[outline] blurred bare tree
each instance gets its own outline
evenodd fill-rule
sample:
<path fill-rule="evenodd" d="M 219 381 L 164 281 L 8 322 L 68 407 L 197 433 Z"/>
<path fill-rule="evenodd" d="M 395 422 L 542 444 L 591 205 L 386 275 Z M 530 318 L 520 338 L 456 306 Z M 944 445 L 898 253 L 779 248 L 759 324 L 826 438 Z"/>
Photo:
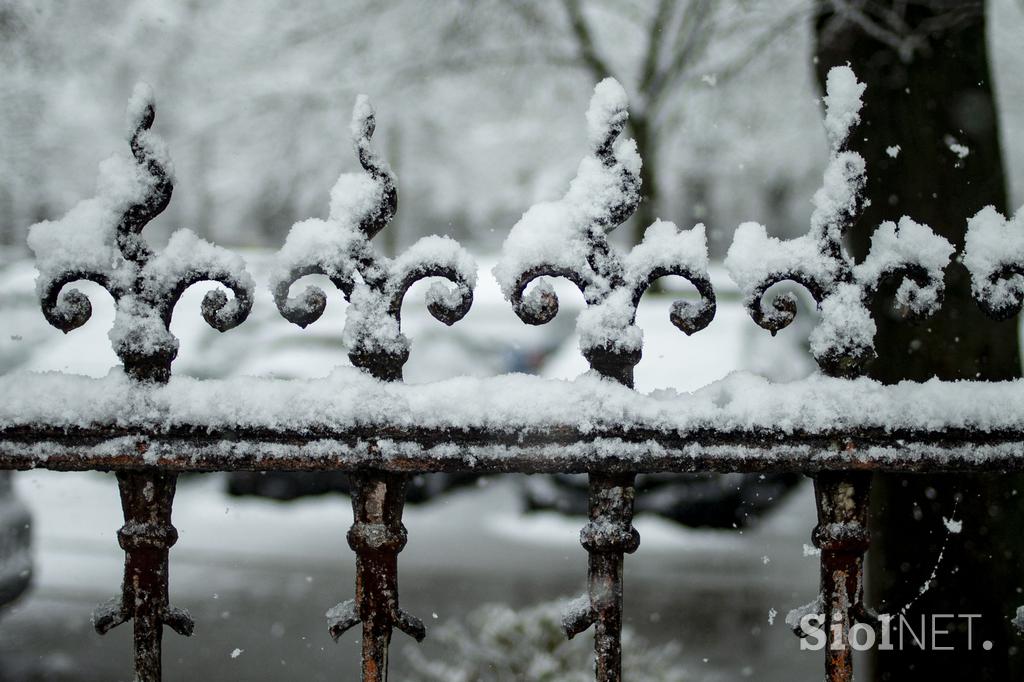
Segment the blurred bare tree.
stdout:
<path fill-rule="evenodd" d="M 680 126 L 687 83 L 705 78 L 716 84 L 725 83 L 758 56 L 762 56 L 769 45 L 791 32 L 809 9 L 810 3 L 796 2 L 776 3 L 769 13 L 755 1 L 732 7 L 715 0 L 658 0 L 649 16 L 644 16 L 639 2 L 611 2 L 621 21 L 631 20 L 641 25 L 644 36 L 639 54 L 639 69 L 628 70 L 613 60 L 616 43 L 615 33 L 610 31 L 601 40 L 580 0 L 561 0 L 566 13 L 577 59 L 595 81 L 610 75 L 616 78 L 634 93 L 629 123 L 644 163 L 641 173 L 644 198 L 635 218 L 633 240 L 640 241 L 643 232 L 659 215 L 659 196 L 664 184 L 660 181 L 662 164 L 659 153 L 665 138 Z M 692 202 L 707 202 L 707 179 L 690 176 L 688 198 Z M 711 50 L 713 44 L 727 49 Z"/>
<path fill-rule="evenodd" d="M 642 174 L 644 199 L 633 221 L 633 240 L 640 241 L 644 229 L 660 216 L 667 217 L 658 198 L 667 188 L 662 176 L 667 164 L 661 152 L 678 132 L 684 118 L 689 85 L 699 81 L 712 86 L 724 85 L 757 58 L 765 58 L 769 47 L 792 33 L 810 15 L 814 2 L 806 0 L 767 1 L 763 0 L 658 0 L 654 2 L 631 0 L 521 0 L 511 3 L 476 3 L 456 20 L 450 35 L 460 46 L 450 52 L 446 40 L 444 53 L 415 67 L 417 73 L 442 67 L 467 70 L 500 66 L 548 65 L 582 71 L 592 83 L 614 76 L 630 93 L 630 128 L 643 162 Z M 697 173 L 687 178 L 687 198 L 694 203 L 706 203 L 709 179 Z M 495 35 L 511 36 L 511 40 L 495 43 Z"/>
<path fill-rule="evenodd" d="M 183 225 L 227 244 L 276 244 L 294 220 L 325 214 L 329 188 L 340 171 L 354 168 L 346 132 L 348 113 L 356 93 L 369 93 L 378 108 L 378 143 L 398 169 L 402 202 L 393 236 L 401 243 L 428 232 L 449 233 L 485 249 L 495 249 L 510 225 L 530 204 L 562 193 L 584 145 L 582 115 L 593 83 L 610 74 L 631 94 L 632 132 L 643 157 L 646 200 L 630 227 L 640 232 L 656 215 L 685 224 L 704 220 L 716 254 L 728 244 L 732 226 L 746 219 L 767 220 L 775 234 L 800 233 L 825 154 L 807 59 L 812 0 L 395 0 L 311 0 L 298 7 L 284 0 L 126 0 L 121 3 L 82 3 L 69 0 L 0 0 L 0 244 L 22 246 L 26 227 L 39 218 L 57 216 L 91 192 L 96 162 L 122 147 L 120 113 L 136 79 L 150 82 L 158 97 L 158 126 L 169 144 L 177 172 L 177 189 L 169 210 L 151 227 L 156 240 Z"/>
<path fill-rule="evenodd" d="M 412 231 L 441 231 L 479 239 L 487 234 L 459 234 L 461 222 L 495 223 L 493 211 L 521 211 L 538 198 L 559 190 L 573 171 L 567 160 L 579 157 L 581 116 L 590 87 L 608 74 L 617 77 L 631 93 L 633 134 L 644 158 L 645 202 L 635 223 L 639 231 L 659 214 L 676 219 L 658 189 L 672 202 L 687 189 L 689 203 L 710 204 L 714 173 L 729 155 L 717 148 L 729 138 L 701 136 L 704 152 L 673 155 L 694 96 L 711 91 L 739 111 L 749 98 L 723 86 L 748 65 L 766 61 L 769 47 L 801 25 L 809 0 L 661 0 L 655 3 L 625 0 L 387 2 L 314 0 L 300 10 L 281 0 L 184 2 L 157 0 L 98 6 L 57 0 L 0 0 L 0 91 L 0 125 L 9 133 L 0 138 L 0 215 L 10 234 L 0 236 L 8 244 L 33 220 L 58 214 L 92 189 L 82 184 L 99 158 L 119 148 L 118 110 L 137 78 L 151 82 L 160 101 L 158 125 L 169 142 L 179 173 L 175 201 L 153 229 L 159 235 L 163 223 L 186 224 L 218 240 L 274 243 L 293 220 L 323 212 L 331 180 L 348 162 L 345 119 L 355 93 L 366 90 L 378 104 L 382 147 L 401 167 L 404 206 L 418 206 Z M 767 133 L 752 127 L 741 131 L 742 140 L 767 139 Z M 499 215 L 500 230 L 514 215 Z"/>

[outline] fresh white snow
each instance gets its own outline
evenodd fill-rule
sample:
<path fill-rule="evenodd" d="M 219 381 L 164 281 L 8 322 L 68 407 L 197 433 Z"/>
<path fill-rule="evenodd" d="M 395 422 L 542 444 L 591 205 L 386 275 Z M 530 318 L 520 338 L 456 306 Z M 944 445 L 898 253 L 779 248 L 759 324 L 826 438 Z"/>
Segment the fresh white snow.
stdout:
<path fill-rule="evenodd" d="M 707 278 L 708 259 L 705 229 L 703 224 L 682 232 L 672 222 L 657 220 L 646 229 L 642 242 L 623 258 L 605 238 L 638 205 L 641 163 L 633 139 L 614 144 L 628 117 L 627 98 L 620 84 L 609 77 L 596 86 L 586 117 L 591 152 L 582 160 L 565 196 L 556 201 L 539 203 L 530 208 L 513 227 L 502 248 L 502 255 L 493 272 L 505 296 L 529 317 L 546 323 L 558 309 L 558 298 L 543 276 L 564 276 L 578 285 L 588 305 L 576 320 L 580 348 L 585 354 L 598 348 L 623 353 L 640 351 L 644 335 L 634 322 L 638 299 L 655 275 L 678 274 L 688 278 Z M 697 305 L 679 302 L 671 309 L 682 319 L 694 319 L 708 302 Z"/>
<path fill-rule="evenodd" d="M 646 396 L 590 373 L 569 382 L 518 374 L 486 378 L 459 377 L 420 386 L 381 382 L 354 368 L 340 367 L 325 379 L 295 380 L 241 377 L 210 381 L 176 376 L 165 386 L 138 385 L 116 370 L 100 379 L 54 373 L 11 373 L 0 377 L 0 429 L 43 425 L 53 428 L 88 428 L 104 424 L 160 431 L 182 425 L 208 429 L 261 427 L 302 432 L 381 426 L 469 429 L 480 428 L 516 433 L 527 427 L 571 426 L 584 430 L 613 427 L 625 430 L 644 428 L 666 431 L 708 429 L 831 432 L 864 427 L 917 430 L 962 428 L 986 431 L 1024 427 L 1024 381 L 994 382 L 904 382 L 889 386 L 864 378 L 847 380 L 818 375 L 787 383 L 775 383 L 746 372 L 737 372 L 691 394 L 662 389 Z"/>
<path fill-rule="evenodd" d="M 962 262 L 970 273 L 974 295 L 993 309 L 1009 310 L 1019 306 L 1024 294 L 1024 276 L 1017 274 L 999 277 L 1000 271 L 1008 267 L 1012 268 L 1024 261 L 1024 207 L 1012 218 L 1008 219 L 992 206 L 987 206 L 969 219 Z"/>
<path fill-rule="evenodd" d="M 270 274 L 270 283 L 282 312 L 295 311 L 313 312 L 315 319 L 323 313 L 327 299 L 322 289 L 310 285 L 296 298 L 288 297 L 288 290 L 302 275 L 319 274 L 328 276 L 341 287 L 349 301 L 342 338 L 350 353 L 401 356 L 408 353 L 410 342 L 401 332 L 398 317 L 394 311 L 411 283 L 426 276 L 442 276 L 454 280 L 454 288 L 435 282 L 426 293 L 427 308 L 439 319 L 449 322 L 462 316 L 453 313 L 469 306 L 476 281 L 477 266 L 468 253 L 451 238 L 436 236 L 423 237 L 394 260 L 376 254 L 370 241 L 391 217 L 389 198 L 394 192 L 395 176 L 370 144 L 375 127 L 374 113 L 367 97 L 360 95 L 355 102 L 350 128 L 354 148 L 364 168 L 361 172 L 341 174 L 331 192 L 328 220 L 307 219 L 292 226 Z"/>
<path fill-rule="evenodd" d="M 870 252 L 863 262 L 855 265 L 842 248 L 842 235 L 860 210 L 867 173 L 863 157 L 844 148 L 847 137 L 858 120 L 864 89 L 849 67 L 835 67 L 828 73 L 825 126 L 830 145 L 830 159 L 823 178 L 823 184 L 813 197 L 814 210 L 808 235 L 784 241 L 768 235 L 766 227 L 750 221 L 739 226 L 724 263 L 750 306 L 755 306 L 766 323 L 774 329 L 790 324 L 792 299 L 764 299 L 768 286 L 791 278 L 818 291 L 821 321 L 811 335 L 811 354 L 821 363 L 841 357 L 869 358 L 874 355 L 873 341 L 876 329 L 867 304 L 883 278 L 921 268 L 928 280 L 924 284 L 905 276 L 897 291 L 897 305 L 920 317 L 936 311 L 943 287 L 943 271 L 955 250 L 949 242 L 906 216 L 879 226 L 872 237 Z"/>

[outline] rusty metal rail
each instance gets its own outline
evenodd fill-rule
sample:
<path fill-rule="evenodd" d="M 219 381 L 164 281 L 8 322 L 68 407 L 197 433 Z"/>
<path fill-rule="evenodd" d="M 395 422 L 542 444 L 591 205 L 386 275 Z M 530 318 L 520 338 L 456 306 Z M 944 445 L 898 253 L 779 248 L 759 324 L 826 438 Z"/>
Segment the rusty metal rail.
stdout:
<path fill-rule="evenodd" d="M 195 627 L 188 613 L 169 605 L 169 552 L 178 535 L 170 521 L 177 473 L 189 471 L 348 471 L 352 477 L 354 522 L 347 536 L 358 566 L 354 596 L 327 611 L 329 634 L 335 638 L 361 624 L 363 681 L 387 680 L 389 643 L 395 628 L 419 640 L 427 634 L 422 622 L 399 605 L 398 556 L 408 540 L 401 516 L 410 475 L 423 472 L 584 472 L 590 475 L 590 518 L 579 538 L 589 558 L 586 592 L 563 621 L 567 637 L 594 628 L 596 680 L 606 682 L 622 680 L 621 629 L 626 555 L 637 551 L 641 540 L 632 523 L 636 473 L 800 471 L 814 477 L 819 521 L 811 536 L 821 553 L 820 602 L 828 627 L 825 669 L 831 682 L 853 680 L 850 627 L 876 620 L 863 603 L 863 557 L 868 548 L 867 503 L 871 471 L 996 471 L 1024 469 L 1024 428 L 1012 420 L 990 428 L 944 425 L 785 428 L 767 422 L 744 429 L 722 424 L 667 426 L 662 423 L 519 422 L 496 426 L 412 425 L 385 415 L 372 424 L 337 427 L 182 422 L 146 428 L 122 423 L 114 413 L 107 423 L 74 424 L 43 418 L 21 424 L 0 402 L 0 469 L 116 470 L 126 523 L 117 536 L 126 558 L 122 593 L 93 616 L 98 633 L 133 621 L 136 680 L 160 681 L 163 625 L 189 636 Z M 81 279 L 97 282 L 112 292 L 118 313 L 112 340 L 129 382 L 142 394 L 173 385 L 170 374 L 178 343 L 168 330 L 174 305 L 185 288 L 207 278 L 222 283 L 234 296 L 212 292 L 203 300 L 203 317 L 221 332 L 243 323 L 253 303 L 253 285 L 239 258 L 184 235 L 163 254 L 153 253 L 139 234 L 168 204 L 173 184 L 161 146 L 151 131 L 155 112 L 148 92 L 139 91 L 130 112 L 136 194 L 117 203 L 110 229 L 114 263 L 65 253 L 52 256 L 37 238 L 42 309 L 49 322 L 68 333 L 88 321 L 92 311 L 86 296 L 65 286 Z M 680 275 L 694 286 L 700 299 L 675 301 L 670 320 L 686 334 L 698 333 L 713 319 L 717 302 L 702 258 L 638 250 L 623 256 L 607 241 L 607 234 L 631 215 L 640 201 L 638 166 L 616 141 L 628 117 L 614 84 L 603 83 L 589 122 L 592 150 L 585 168 L 606 189 L 582 212 L 566 212 L 565 250 L 578 260 L 511 258 L 505 266 L 511 304 L 525 324 L 544 324 L 557 313 L 558 302 L 543 276 L 566 277 L 581 288 L 587 303 L 583 354 L 601 379 L 630 391 L 641 350 L 635 316 L 640 297 L 655 278 Z M 440 276 L 455 285 L 428 294 L 428 309 L 438 320 L 452 325 L 471 308 L 473 281 L 466 254 L 449 239 L 425 243 L 392 260 L 375 253 L 370 239 L 390 222 L 398 205 L 395 177 L 371 146 L 375 119 L 365 99 L 358 101 L 351 130 L 364 175 L 348 185 L 374 200 L 343 202 L 320 227 L 329 239 L 313 251 L 284 248 L 272 293 L 284 317 L 303 328 L 323 314 L 327 296 L 315 287 L 292 299 L 291 286 L 307 274 L 326 274 L 350 302 L 345 336 L 352 363 L 381 384 L 398 385 L 410 350 L 399 319 L 404 295 L 416 280 Z M 926 312 L 940 302 L 941 276 L 902 253 L 866 277 L 844 253 L 839 242 L 857 214 L 864 171 L 852 164 L 843 139 L 834 139 L 831 162 L 851 176 L 852 203 L 817 222 L 808 238 L 825 265 L 815 269 L 800 261 L 763 273 L 746 284 L 747 304 L 754 321 L 774 333 L 792 321 L 796 307 L 790 298 L 762 301 L 772 284 L 788 279 L 805 285 L 822 308 L 827 337 L 814 351 L 823 374 L 845 381 L 862 375 L 874 352 L 871 339 L 834 316 L 839 305 L 865 309 L 882 277 L 903 278 L 913 312 Z M 1020 295 L 996 306 L 1001 317 L 1020 309 Z M 988 284 L 1018 276 L 1019 268 L 1005 266 Z M 684 244 L 703 246 L 703 234 L 692 233 Z M 20 390 L 34 390 L 28 378 Z"/>
<path fill-rule="evenodd" d="M 638 430 L 622 434 L 563 427 L 519 438 L 504 432 L 394 431 L 307 434 L 238 430 L 219 432 L 184 429 L 175 433 L 151 434 L 116 430 L 0 430 L 0 468 L 16 470 L 41 469 L 61 471 L 157 469 L 170 472 L 257 471 L 377 471 L 414 474 L 441 472 L 507 473 L 670 472 L 800 472 L 809 474 L 838 470 L 918 473 L 937 472 L 994 472 L 1024 470 L 1024 431 L 979 433 L 951 430 L 924 433 L 875 431 L 820 433 L 721 432 L 671 433 Z"/>

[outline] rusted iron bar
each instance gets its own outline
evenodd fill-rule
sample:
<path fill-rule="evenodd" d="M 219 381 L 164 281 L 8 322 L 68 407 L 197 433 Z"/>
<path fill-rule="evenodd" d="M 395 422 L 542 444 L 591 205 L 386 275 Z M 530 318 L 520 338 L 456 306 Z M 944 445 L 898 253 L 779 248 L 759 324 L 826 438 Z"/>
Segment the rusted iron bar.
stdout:
<path fill-rule="evenodd" d="M 158 469 L 170 472 L 251 471 L 382 471 L 413 474 L 437 472 L 517 473 L 796 472 L 811 474 L 824 471 L 951 472 L 999 472 L 1024 470 L 1024 431 L 977 433 L 960 430 L 925 432 L 867 430 L 851 433 L 711 431 L 676 432 L 636 429 L 623 433 L 601 428 L 553 427 L 542 432 L 510 434 L 505 431 L 391 428 L 367 432 L 359 429 L 317 433 L 290 433 L 241 428 L 208 432 L 204 429 L 176 429 L 165 433 L 147 434 L 116 428 L 92 430 L 45 429 L 0 431 L 0 469 L 24 470 L 37 468 L 62 471 Z"/>
<path fill-rule="evenodd" d="M 588 608 L 567 613 L 562 626 L 569 639 L 594 625 L 594 661 L 595 679 L 599 682 L 620 682 L 622 678 L 622 649 L 621 640 L 624 593 L 624 554 L 636 552 L 640 542 L 639 532 L 632 526 L 635 495 L 635 471 L 611 474 L 593 473 L 589 475 L 588 503 L 590 521 L 580 532 L 580 542 L 588 554 Z M 628 386 L 633 387 L 633 370 L 639 358 L 639 353 L 624 353 L 598 349 L 586 354 L 591 367 L 603 376 Z"/>
<path fill-rule="evenodd" d="M 570 609 L 563 618 L 563 627 L 570 638 L 588 629 L 592 624 L 595 628 L 595 672 L 598 680 L 621 680 L 621 632 L 622 626 L 624 554 L 633 552 L 639 547 L 640 535 L 632 526 L 635 475 L 631 473 L 616 474 L 591 474 L 589 490 L 589 522 L 580 533 L 581 543 L 588 552 L 588 591 L 579 608 Z"/>
<path fill-rule="evenodd" d="M 579 287 L 587 303 L 587 312 L 579 318 L 581 349 L 592 370 L 606 380 L 633 388 L 633 371 L 641 356 L 641 332 L 635 325 L 636 309 L 643 294 L 656 279 L 669 275 L 681 276 L 694 285 L 700 296 L 700 302 L 674 301 L 669 316 L 673 324 L 688 334 L 704 328 L 713 318 L 717 304 L 705 267 L 697 261 L 661 263 L 646 254 L 630 267 L 636 251 L 624 256 L 608 242 L 608 234 L 633 215 L 641 199 L 639 170 L 628 152 L 629 144 L 614 146 L 628 119 L 625 92 L 612 80 L 599 84 L 587 115 L 591 147 L 588 161 L 600 164 L 607 187 L 586 198 L 588 205 L 584 218 L 572 221 L 563 234 L 565 252 L 586 254 L 565 264 L 547 260 L 551 255 L 536 257 L 533 247 L 525 249 L 527 255 L 499 265 L 500 270 L 508 269 L 507 294 L 518 316 L 529 325 L 546 324 L 558 313 L 558 299 L 548 283 L 540 281 L 528 293 L 527 286 L 544 276 L 565 277 Z M 610 475 L 598 471 L 590 475 L 589 502 L 591 520 L 581 532 L 581 543 L 588 552 L 588 594 L 578 601 L 562 621 L 566 633 L 570 638 L 595 625 L 595 674 L 598 682 L 618 682 L 622 679 L 621 646 L 624 554 L 637 550 L 640 537 L 632 526 L 635 468 L 627 468 Z M 524 218 L 509 237 L 520 239 L 538 227 Z M 586 318 L 603 321 L 601 333 L 595 333 Z M 642 460 L 646 447 L 642 446 L 635 454 Z M 562 200 L 572 204 L 570 193 Z M 593 178 L 581 185 L 593 184 Z"/>
<path fill-rule="evenodd" d="M 119 255 L 101 261 L 82 252 L 82 267 L 64 262 L 55 267 L 44 259 L 40 269 L 40 291 L 43 314 L 52 325 L 67 333 L 89 320 L 93 309 L 86 296 L 74 289 L 63 293 L 64 286 L 79 280 L 91 280 L 107 288 L 115 300 L 116 316 L 111 336 L 114 349 L 129 379 L 140 384 L 167 384 L 179 343 L 169 330 L 173 309 L 186 287 L 201 280 L 215 280 L 233 291 L 235 300 L 230 302 L 223 292 L 210 292 L 204 297 L 202 311 L 207 323 L 222 332 L 244 321 L 252 305 L 252 280 L 244 271 L 231 271 L 238 261 L 207 243 L 204 264 L 181 267 L 173 255 L 162 263 L 140 234 L 147 224 L 168 206 L 173 190 L 173 181 L 162 142 L 151 131 L 156 114 L 151 91 L 138 85 L 128 111 L 130 143 L 134 167 L 126 171 L 141 189 L 130 200 L 116 223 L 92 226 L 113 231 Z M 133 621 L 135 681 L 158 682 L 161 678 L 161 650 L 164 624 L 187 637 L 195 626 L 187 612 L 170 606 L 168 592 L 169 550 L 178 538 L 170 519 L 177 475 L 176 471 L 144 466 L 119 470 L 117 476 L 125 523 L 118 533 L 118 540 L 126 555 L 121 597 L 99 608 L 94 615 L 94 627 L 101 635 L 129 620 Z M 199 243 L 194 235 L 180 234 L 188 243 Z"/>
<path fill-rule="evenodd" d="M 288 298 L 294 281 L 313 273 L 327 274 L 350 302 L 346 327 L 349 358 L 352 364 L 380 381 L 401 382 L 410 343 L 401 333 L 401 311 L 404 298 L 412 284 L 424 278 L 443 277 L 455 283 L 456 291 L 438 294 L 438 283 L 428 296 L 428 310 L 437 319 L 449 325 L 464 317 L 472 302 L 471 274 L 455 264 L 472 262 L 468 255 L 451 240 L 436 242 L 420 256 L 393 261 L 376 253 L 370 240 L 390 223 L 397 209 L 398 195 L 394 173 L 371 145 L 376 119 L 367 99 L 359 97 L 354 108 L 351 128 L 354 148 L 367 182 L 375 186 L 376 203 L 361 203 L 331 211 L 339 248 L 327 256 L 319 251 L 305 253 L 288 264 L 288 274 L 273 284 L 276 304 L 287 320 L 304 327 L 321 316 L 327 301 L 321 289 L 309 288 L 297 299 Z M 398 599 L 398 555 L 407 542 L 402 516 L 409 473 L 382 470 L 371 463 L 351 475 L 354 522 L 348 534 L 349 545 L 357 554 L 356 598 L 335 606 L 327 612 L 330 633 L 335 640 L 358 623 L 362 623 L 362 682 L 386 682 L 388 675 L 388 651 L 394 627 L 421 641 L 426 635 L 423 623 L 400 609 Z M 371 458 L 381 434 L 371 432 L 370 439 L 357 445 L 357 449 Z"/>
<path fill-rule="evenodd" d="M 387 678 L 389 646 L 393 627 L 397 627 L 418 641 L 425 637 L 426 631 L 423 622 L 399 608 L 397 580 L 397 556 L 407 542 L 407 533 L 401 519 L 408 479 L 404 474 L 353 474 L 351 490 L 354 522 L 348 534 L 349 545 L 357 554 L 356 598 L 335 606 L 328 613 L 330 633 L 335 640 L 357 623 L 362 623 L 362 680 L 383 680 Z"/>
<path fill-rule="evenodd" d="M 850 630 L 857 622 L 875 626 L 877 620 L 863 605 L 863 558 L 870 544 L 867 516 L 871 474 L 867 472 L 829 472 L 815 475 L 814 482 L 818 521 L 812 535 L 813 545 L 821 550 L 821 574 L 820 585 L 824 619 L 822 626 L 826 630 L 825 665 L 827 682 L 853 682 L 853 650 L 850 645 Z"/>
<path fill-rule="evenodd" d="M 161 678 L 162 626 L 167 625 L 186 637 L 193 633 L 194 623 L 187 611 L 170 606 L 168 601 L 169 549 L 177 542 L 178 534 L 170 520 L 177 474 L 162 472 L 137 472 L 121 471 L 117 475 L 125 523 L 118 533 L 118 542 L 126 554 L 121 596 L 98 608 L 94 614 L 94 627 L 100 635 L 129 620 L 133 621 L 134 637 L 135 679 L 140 682 L 158 682 Z"/>
<path fill-rule="evenodd" d="M 356 598 L 342 603 L 327 611 L 329 632 L 335 640 L 358 623 L 362 624 L 362 648 L 361 679 L 365 682 L 385 682 L 388 678 L 388 653 L 393 629 L 397 628 L 421 642 L 427 634 L 423 622 L 400 609 L 398 590 L 398 555 L 406 545 L 407 535 L 402 519 L 406 490 L 409 478 L 407 474 L 372 471 L 350 476 L 354 520 L 347 537 L 349 545 L 356 554 Z"/>

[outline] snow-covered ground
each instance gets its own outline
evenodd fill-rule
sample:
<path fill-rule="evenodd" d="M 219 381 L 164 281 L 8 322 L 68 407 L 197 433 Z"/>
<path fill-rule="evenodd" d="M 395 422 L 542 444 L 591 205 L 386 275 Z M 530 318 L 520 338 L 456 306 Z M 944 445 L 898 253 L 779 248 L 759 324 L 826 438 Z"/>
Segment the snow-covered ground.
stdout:
<path fill-rule="evenodd" d="M 353 559 L 344 537 L 352 516 L 347 499 L 335 495 L 284 503 L 226 496 L 224 474 L 187 476 L 180 483 L 173 517 L 181 538 L 172 552 L 172 599 L 195 615 L 198 629 L 191 641 L 166 634 L 165 679 L 271 680 L 349 679 L 357 671 L 358 635 L 351 632 L 335 645 L 327 635 L 323 612 L 353 593 Z M 680 641 L 685 665 L 695 680 L 786 680 L 818 673 L 821 657 L 801 652 L 780 618 L 769 624 L 770 609 L 780 613 L 811 599 L 817 582 L 817 562 L 802 551 L 814 522 L 810 491 L 804 486 L 754 528 L 741 533 L 686 529 L 656 517 L 640 516 L 641 549 L 627 560 L 627 618 L 639 633 L 653 642 Z M 121 521 L 115 482 L 109 474 L 30 472 L 16 476 L 16 490 L 33 511 L 36 558 L 34 588 L 0 618 L 0 680 L 97 680 L 128 679 L 130 627 L 122 627 L 101 639 L 88 624 L 91 607 L 118 591 L 122 558 L 114 533 Z M 431 625 L 460 617 L 485 602 L 503 602 L 519 607 L 574 595 L 583 589 L 587 559 L 577 540 L 583 520 L 549 513 L 522 514 L 519 477 L 503 475 L 406 511 L 410 542 L 400 559 L 403 605 Z M 524 326 L 501 297 L 486 265 L 470 315 L 450 329 L 425 315 L 420 286 L 408 297 L 403 324 L 414 344 L 406 376 L 415 383 L 465 374 L 490 375 L 510 371 L 535 371 L 548 376 L 571 377 L 584 369 L 573 330 L 573 316 L 582 304 L 578 293 L 559 285 L 563 312 L 546 327 Z M 720 310 L 708 329 L 688 338 L 668 323 L 669 297 L 648 295 L 637 316 L 646 336 L 644 358 L 637 370 L 638 390 L 665 388 L 694 389 L 739 368 L 766 370 L 783 379 L 806 371 L 806 360 L 799 350 L 800 328 L 786 329 L 774 343 L 750 322 L 725 278 L 715 271 Z M 244 374 L 319 377 L 347 361 L 339 340 L 345 305 L 337 294 L 322 319 L 303 332 L 281 319 L 261 285 L 251 320 L 223 336 L 207 328 L 198 313 L 203 287 L 196 286 L 182 298 L 171 330 L 182 340 L 176 373 L 205 377 Z M 94 319 L 67 336 L 45 325 L 32 292 L 32 266 L 18 261 L 0 271 L 4 328 L 0 337 L 0 369 L 55 370 L 101 376 L 117 362 L 105 337 L 114 316 L 109 299 L 102 291 L 93 296 Z M 403 648 L 414 644 L 396 634 L 392 670 L 402 680 Z M 264 277 L 266 257 L 248 254 L 257 281 Z"/>

